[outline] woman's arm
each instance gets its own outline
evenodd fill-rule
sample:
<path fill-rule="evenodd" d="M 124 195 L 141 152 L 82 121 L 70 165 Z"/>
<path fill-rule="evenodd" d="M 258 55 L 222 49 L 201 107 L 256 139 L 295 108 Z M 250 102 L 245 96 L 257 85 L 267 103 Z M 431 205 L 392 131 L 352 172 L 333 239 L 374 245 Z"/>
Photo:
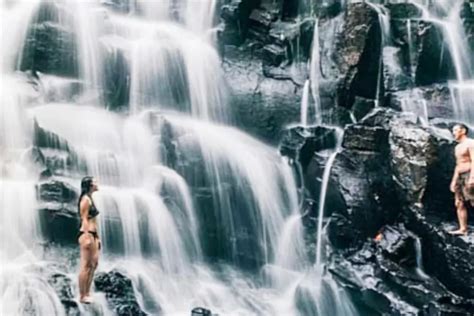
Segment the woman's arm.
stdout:
<path fill-rule="evenodd" d="M 87 197 L 85 197 L 81 199 L 80 205 L 80 209 L 81 225 L 80 231 L 87 232 L 89 229 L 89 223 L 88 219 L 90 206 L 89 198 Z"/>

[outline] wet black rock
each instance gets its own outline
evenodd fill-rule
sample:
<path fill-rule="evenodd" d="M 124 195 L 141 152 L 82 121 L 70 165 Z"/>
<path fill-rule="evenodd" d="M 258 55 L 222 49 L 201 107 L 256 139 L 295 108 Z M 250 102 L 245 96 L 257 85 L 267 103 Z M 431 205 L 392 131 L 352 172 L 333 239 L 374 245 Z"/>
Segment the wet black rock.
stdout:
<path fill-rule="evenodd" d="M 322 150 L 335 148 L 337 143 L 337 132 L 335 128 L 321 126 L 309 127 L 296 126 L 287 129 L 283 133 L 280 144 L 280 150 L 281 154 L 299 162 L 303 170 L 304 171 L 313 157 L 314 153 Z"/>
<path fill-rule="evenodd" d="M 66 182 L 60 181 L 53 179 L 49 179 L 49 180 L 41 182 L 37 184 L 37 195 L 39 200 L 47 202 L 72 203 L 78 198 L 78 194 L 76 189 Z"/>
<path fill-rule="evenodd" d="M 77 48 L 76 46 L 77 40 L 74 32 L 63 25 L 48 21 L 32 25 L 29 30 L 25 42 L 20 69 L 24 71 L 29 70 L 70 77 L 77 77 L 79 73 L 77 57 Z"/>
<path fill-rule="evenodd" d="M 412 80 L 413 79 L 409 76 L 409 72 L 403 68 L 403 58 L 401 49 L 394 47 L 390 46 L 383 49 L 383 86 L 386 93 L 393 91 L 405 90 L 413 85 Z"/>
<path fill-rule="evenodd" d="M 242 43 L 247 36 L 250 22 L 249 18 L 252 11 L 254 9 L 259 5 L 258 1 L 244 0 L 234 0 L 227 4 L 224 4 L 221 8 L 221 17 L 223 21 L 223 28 L 219 35 L 219 41 L 223 44 L 229 44 L 238 45 Z"/>
<path fill-rule="evenodd" d="M 428 166 L 434 162 L 436 149 L 435 148 L 434 140 L 428 132 L 415 125 L 412 125 L 397 121 L 392 126 L 390 134 L 390 140 L 391 162 L 395 187 L 399 192 L 400 196 L 406 199 L 406 203 L 411 204 L 421 203 L 423 199 L 428 179 Z"/>
<path fill-rule="evenodd" d="M 356 121 L 359 121 L 373 109 L 375 108 L 375 100 L 372 99 L 368 99 L 360 97 L 356 97 L 354 103 L 352 107 L 353 114 Z"/>
<path fill-rule="evenodd" d="M 378 152 L 382 152 L 387 150 L 388 131 L 380 127 L 369 127 L 362 125 L 352 124 L 345 127 L 343 141 L 342 146 L 347 149 L 361 150 L 368 151 Z"/>
<path fill-rule="evenodd" d="M 38 206 L 39 218 L 42 233 L 45 238 L 50 241 L 62 244 L 73 244 L 77 242 L 77 235 L 80 225 L 79 215 L 76 207 L 73 203 L 67 204 L 56 202 L 40 202 Z"/>
<path fill-rule="evenodd" d="M 389 10 L 391 19 L 414 19 L 421 18 L 422 14 L 422 12 L 420 8 L 419 7 L 412 3 L 390 3 L 386 5 Z"/>
<path fill-rule="evenodd" d="M 449 222 L 445 220 L 438 214 L 432 212 L 428 212 L 420 207 L 412 206 L 407 214 L 408 218 L 407 227 L 418 234 L 423 239 L 423 253 L 428 254 L 428 258 L 424 262 L 427 273 L 431 274 L 440 280 L 449 290 L 458 295 L 467 298 L 474 299 L 474 239 L 471 234 L 465 237 L 454 236 L 449 234 L 448 231 L 456 229 L 456 222 L 454 216 L 454 206 L 450 209 L 453 215 Z"/>
<path fill-rule="evenodd" d="M 274 143 L 278 142 L 278 137 L 287 124 L 298 122 L 300 119 L 300 106 L 302 90 L 302 86 L 297 85 L 293 80 L 289 79 L 280 80 L 266 77 L 263 71 L 262 61 L 257 54 L 257 52 L 253 52 L 251 47 L 233 47 L 227 46 L 226 55 L 223 66 L 227 82 L 231 89 L 230 103 L 237 125 L 250 133 L 268 141 Z"/>
<path fill-rule="evenodd" d="M 81 314 L 77 303 L 73 294 L 72 287 L 72 282 L 70 278 L 66 275 L 61 273 L 52 273 L 48 279 L 48 283 L 53 287 L 65 309 L 67 316 L 78 316 Z"/>
<path fill-rule="evenodd" d="M 251 37 L 258 39 L 265 39 L 270 29 L 271 23 L 277 20 L 277 15 L 273 13 L 266 11 L 260 8 L 258 9 L 253 9 L 249 17 L 249 33 Z"/>
<path fill-rule="evenodd" d="M 263 47 L 263 59 L 266 64 L 273 66 L 279 66 L 287 57 L 287 52 L 285 48 L 274 44 L 270 44 Z"/>
<path fill-rule="evenodd" d="M 108 302 L 118 316 L 125 316 L 132 315 L 143 316 L 148 315 L 142 309 L 138 303 L 134 291 L 132 282 L 127 276 L 116 270 L 110 270 L 112 271 L 97 273 L 94 279 L 94 284 L 97 291 L 104 292 Z"/>
<path fill-rule="evenodd" d="M 324 56 L 327 56 L 334 60 L 336 67 L 330 71 L 323 71 L 322 75 L 326 78 L 337 77 L 339 81 L 337 96 L 338 105 L 350 108 L 352 105 L 356 96 L 372 99 L 376 99 L 377 85 L 377 81 L 379 70 L 379 62 L 375 62 L 381 59 L 381 41 L 379 20 L 377 14 L 369 5 L 362 3 L 356 3 L 354 4 L 349 4 L 345 12 L 343 27 L 336 32 L 335 36 L 334 47 L 328 48 L 333 54 L 326 54 L 323 48 L 321 63 L 325 62 Z M 328 24 L 333 23 L 329 20 Z M 323 33 L 324 26 L 321 30 Z"/>
<path fill-rule="evenodd" d="M 417 85 L 421 86 L 428 85 L 435 83 L 441 83 L 456 78 L 453 60 L 449 48 L 443 39 L 442 30 L 435 24 L 419 23 L 416 36 L 420 36 L 419 45 L 415 51 L 418 55 L 416 65 L 415 81 Z"/>
<path fill-rule="evenodd" d="M 394 109 L 412 112 L 420 116 L 424 117 L 428 116 L 428 119 L 435 118 L 451 118 L 454 116 L 453 109 L 454 107 L 451 92 L 448 86 L 443 84 L 436 84 L 428 86 L 419 87 L 412 89 L 389 93 L 387 97 L 386 105 Z"/>
<path fill-rule="evenodd" d="M 345 256 L 344 258 L 334 254 L 330 260 L 329 270 L 352 295 L 354 300 L 367 308 L 378 313 L 414 315 L 468 315 L 474 306 L 472 301 L 458 296 L 450 292 L 440 282 L 421 271 L 416 269 L 416 262 L 412 260 L 401 260 L 415 257 L 416 251 L 409 232 L 401 226 L 386 227 L 379 243 L 368 241 L 356 252 Z M 393 256 L 394 245 L 397 252 L 397 257 Z M 392 235 L 396 235 L 394 239 Z"/>
<path fill-rule="evenodd" d="M 105 57 L 104 68 L 104 93 L 105 101 L 109 108 L 114 109 L 119 109 L 125 107 L 129 104 L 130 80 L 130 67 L 128 63 L 127 57 L 123 51 L 115 47 L 108 47 L 105 43 L 102 48 Z"/>
<path fill-rule="evenodd" d="M 461 16 L 466 35 L 467 43 L 469 44 L 471 52 L 474 52 L 474 4 L 471 2 L 473 1 L 469 1 L 465 0 L 461 12 Z"/>
<path fill-rule="evenodd" d="M 59 149 L 60 150 L 69 151 L 70 147 L 66 140 L 62 138 L 56 134 L 41 127 L 38 123 L 36 119 L 34 121 L 34 130 L 33 141 L 34 145 L 43 148 Z"/>
<path fill-rule="evenodd" d="M 346 206 L 346 210 L 340 214 L 348 220 L 352 225 L 352 229 L 360 232 L 360 236 L 374 236 L 379 229 L 386 223 L 391 223 L 399 216 L 400 211 L 397 207 L 396 191 L 394 191 L 389 162 L 384 153 L 363 150 L 343 149 L 336 157 L 332 170 L 331 175 L 332 180 L 336 183 L 341 196 Z M 329 230 L 336 229 L 330 225 Z M 355 243 L 360 242 L 357 240 L 351 240 Z M 326 204 L 331 205 L 330 200 Z M 329 235 L 331 238 L 331 231 Z"/>

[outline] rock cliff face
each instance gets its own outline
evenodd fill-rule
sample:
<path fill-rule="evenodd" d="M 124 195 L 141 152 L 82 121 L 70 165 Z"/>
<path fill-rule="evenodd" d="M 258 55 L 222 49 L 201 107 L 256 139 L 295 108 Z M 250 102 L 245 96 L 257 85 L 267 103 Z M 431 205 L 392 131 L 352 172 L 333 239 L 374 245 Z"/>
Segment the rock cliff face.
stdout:
<path fill-rule="evenodd" d="M 473 295 L 474 283 L 471 277 L 474 273 L 473 256 L 474 240 L 472 236 L 460 237 L 450 235 L 448 231 L 455 227 L 456 220 L 452 195 L 448 189 L 454 167 L 453 142 L 449 135 L 449 129 L 431 125 L 423 127 L 417 124 L 416 116 L 378 107 L 356 124 L 346 126 L 341 147 L 332 168 L 329 189 L 331 193 L 326 200 L 326 214 L 329 218 L 327 237 L 333 248 L 329 261 L 328 269 L 349 289 L 354 292 L 355 300 L 380 313 L 437 314 L 449 313 L 467 315 L 474 307 Z M 324 136 L 324 132 L 308 137 L 298 148 L 300 154 L 309 155 L 302 148 Z M 306 182 L 315 182 L 320 175 L 320 170 L 306 168 Z M 316 152 L 309 164 L 318 164 L 320 159 Z M 444 126 L 449 127 L 452 123 L 447 122 Z"/>

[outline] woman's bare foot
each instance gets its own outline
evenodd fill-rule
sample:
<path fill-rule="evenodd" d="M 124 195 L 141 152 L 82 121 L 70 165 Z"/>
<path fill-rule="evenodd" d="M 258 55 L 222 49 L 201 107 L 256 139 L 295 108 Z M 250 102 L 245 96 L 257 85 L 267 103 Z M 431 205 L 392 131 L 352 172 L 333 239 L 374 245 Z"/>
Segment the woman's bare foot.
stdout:
<path fill-rule="evenodd" d="M 449 233 L 453 235 L 467 235 L 467 230 L 457 229 L 459 230 L 450 231 Z"/>
<path fill-rule="evenodd" d="M 86 296 L 80 299 L 80 303 L 87 304 L 91 304 L 93 301 L 92 297 L 90 296 Z"/>

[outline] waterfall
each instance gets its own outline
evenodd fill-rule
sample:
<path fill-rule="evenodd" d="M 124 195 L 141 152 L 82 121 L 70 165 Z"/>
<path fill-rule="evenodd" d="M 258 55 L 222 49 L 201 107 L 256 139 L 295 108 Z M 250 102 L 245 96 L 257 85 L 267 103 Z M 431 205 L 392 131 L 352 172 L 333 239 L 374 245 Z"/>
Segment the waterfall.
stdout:
<path fill-rule="evenodd" d="M 449 81 L 448 85 L 450 89 L 454 113 L 456 119 L 470 123 L 474 122 L 474 115 L 469 104 L 473 103 L 474 97 L 474 66 L 472 56 L 473 53 L 469 47 L 467 39 L 460 15 L 462 9 L 463 1 L 459 0 L 449 2 L 437 0 L 430 5 L 413 0 L 410 2 L 417 6 L 423 13 L 421 19 L 425 21 L 430 22 L 439 27 L 442 33 L 444 42 L 449 51 L 455 72 L 455 80 Z"/>
<path fill-rule="evenodd" d="M 421 240 L 419 237 L 415 236 L 414 238 L 415 244 L 416 267 L 416 272 L 420 277 L 424 279 L 428 279 L 430 278 L 425 272 L 423 267 L 423 263 L 422 248 Z"/>
<path fill-rule="evenodd" d="M 326 164 L 324 170 L 322 181 L 319 204 L 318 209 L 318 218 L 317 235 L 316 258 L 316 266 L 318 267 L 321 265 L 322 239 L 323 224 L 325 203 L 326 201 L 326 196 L 329 179 L 331 169 L 337 154 L 337 151 L 336 151 L 330 155 Z"/>
<path fill-rule="evenodd" d="M 317 269 L 320 269 L 322 262 L 322 252 L 323 226 L 324 214 L 326 203 L 326 197 L 330 176 L 331 169 L 336 157 L 340 150 L 342 145 L 342 140 L 343 132 L 340 128 L 336 128 L 337 142 L 336 146 L 333 151 L 329 156 L 327 160 L 324 168 L 323 175 L 321 181 L 321 188 L 319 197 L 318 210 L 318 223 L 316 232 L 317 236 L 316 253 L 316 260 L 315 265 Z"/>
<path fill-rule="evenodd" d="M 308 123 L 308 111 L 309 97 L 310 81 L 306 79 L 305 85 L 304 83 L 303 93 L 301 101 L 301 106 L 300 121 L 303 126 L 306 126 Z"/>
<path fill-rule="evenodd" d="M 322 124 L 322 112 L 319 94 L 319 88 L 320 68 L 320 55 L 319 36 L 319 32 L 318 19 L 315 19 L 314 30 L 311 52 L 310 69 L 310 74 L 311 92 L 313 97 L 315 110 L 315 124 Z"/>
<path fill-rule="evenodd" d="M 375 10 L 378 16 L 381 34 L 381 39 L 380 37 L 381 44 L 380 57 L 378 62 L 379 66 L 378 67 L 377 84 L 376 88 L 375 103 L 377 107 L 380 103 L 380 101 L 383 83 L 383 62 L 384 48 L 389 45 L 391 40 L 390 27 L 390 21 L 389 14 L 386 8 L 381 5 L 374 4 L 370 2 L 365 2 Z"/>
<path fill-rule="evenodd" d="M 116 267 L 130 278 L 140 307 L 149 314 L 184 315 L 197 305 L 205 306 L 222 315 L 296 315 L 304 312 L 306 306 L 316 306 L 322 312 L 349 315 L 356 314 L 349 299 L 329 276 L 324 276 L 320 289 L 305 280 L 312 280 L 316 272 L 306 252 L 305 230 L 293 170 L 276 149 L 227 124 L 231 121 L 220 59 L 208 36 L 214 26 L 216 1 L 125 1 L 119 5 L 108 1 L 57 0 L 48 2 L 35 1 L 1 2 L 2 23 L 11 23 L 12 30 L 2 40 L 2 93 L 0 129 L 0 235 L 3 241 L 0 253 L 2 268 L 0 275 L 0 311 L 6 315 L 69 315 L 53 279 L 59 275 L 65 278 L 65 289 L 73 294 L 71 301 L 77 303 L 77 245 L 59 245 L 47 239 L 47 233 L 54 229 L 51 223 L 65 211 L 67 223 L 75 223 L 76 201 L 43 201 L 39 189 L 50 182 L 63 184 L 77 195 L 81 177 L 92 174 L 99 182 L 99 191 L 92 196 L 100 212 L 98 226 L 103 247 L 99 270 L 106 272 Z M 77 62 L 68 74 L 40 71 L 22 63 L 23 57 L 38 47 L 27 46 L 34 40 L 43 40 L 30 32 L 35 24 L 43 22 L 67 33 L 72 42 L 58 57 Z M 104 315 L 113 315 L 103 293 L 95 293 L 94 307 Z M 310 91 L 318 101 L 317 71 L 305 85 L 307 101 Z M 318 32 L 316 27 L 311 70 L 318 71 L 319 55 Z M 62 233 L 76 235 L 67 228 Z M 316 101 L 316 115 L 321 115 Z"/>

